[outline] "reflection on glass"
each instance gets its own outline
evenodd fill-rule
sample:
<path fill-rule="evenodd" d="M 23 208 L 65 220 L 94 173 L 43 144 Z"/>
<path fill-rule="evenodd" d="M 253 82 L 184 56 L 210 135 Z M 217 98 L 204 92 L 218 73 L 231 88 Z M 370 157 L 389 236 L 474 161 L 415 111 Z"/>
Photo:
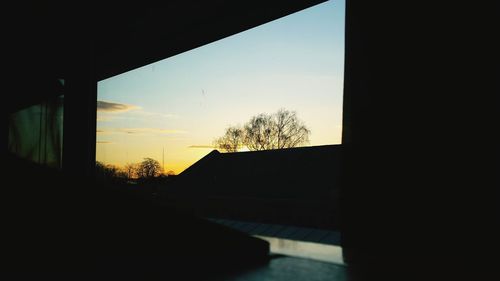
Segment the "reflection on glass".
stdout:
<path fill-rule="evenodd" d="M 60 96 L 18 111 L 9 116 L 9 137 L 8 148 L 9 152 L 32 162 L 59 169 L 62 167 L 63 123 L 63 96 Z"/>

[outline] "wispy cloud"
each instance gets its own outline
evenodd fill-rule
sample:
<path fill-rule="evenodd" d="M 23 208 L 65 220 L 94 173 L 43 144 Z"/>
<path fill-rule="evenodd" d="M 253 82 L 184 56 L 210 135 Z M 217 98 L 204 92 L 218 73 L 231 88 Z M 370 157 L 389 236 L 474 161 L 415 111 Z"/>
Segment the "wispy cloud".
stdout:
<path fill-rule="evenodd" d="M 186 131 L 173 129 L 152 128 L 151 128 L 121 128 L 117 131 L 132 134 L 142 134 L 146 133 L 165 134 L 182 134 L 187 133 Z"/>
<path fill-rule="evenodd" d="M 186 131 L 173 129 L 153 128 L 101 128 L 96 130 L 96 133 L 103 134 L 114 134 L 118 133 L 119 134 L 151 134 L 166 135 L 179 134 L 183 134 L 187 133 Z"/>
<path fill-rule="evenodd" d="M 175 114 L 167 114 L 155 112 L 151 112 L 140 110 L 139 110 L 135 112 L 135 114 L 150 117 L 156 117 L 170 119 L 179 119 L 179 115 Z"/>
<path fill-rule="evenodd" d="M 97 144 L 113 144 L 113 142 L 107 141 L 96 141 Z"/>
<path fill-rule="evenodd" d="M 142 120 L 146 118 L 151 119 L 151 118 L 158 119 L 168 119 L 173 120 L 181 118 L 179 115 L 170 113 L 164 113 L 145 111 L 139 106 L 118 103 L 105 101 L 97 101 L 97 109 L 98 113 L 97 117 L 97 121 L 102 122 L 107 122 L 118 119 L 125 120 Z M 127 112 L 127 114 L 116 114 L 119 113 L 124 113 Z"/>
<path fill-rule="evenodd" d="M 97 101 L 97 111 L 100 112 L 108 112 L 112 113 L 117 112 L 124 112 L 129 111 L 135 109 L 140 109 L 140 107 L 133 105 L 124 104 L 111 102 L 103 101 Z"/>
<path fill-rule="evenodd" d="M 191 145 L 187 147 L 190 148 L 198 148 L 209 149 L 213 149 L 216 147 L 209 145 Z"/>

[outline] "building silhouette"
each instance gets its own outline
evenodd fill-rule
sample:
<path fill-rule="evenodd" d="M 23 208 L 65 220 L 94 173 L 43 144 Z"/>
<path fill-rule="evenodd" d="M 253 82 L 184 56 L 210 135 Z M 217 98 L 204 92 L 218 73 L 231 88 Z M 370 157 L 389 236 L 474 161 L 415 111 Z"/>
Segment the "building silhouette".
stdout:
<path fill-rule="evenodd" d="M 224 153 L 214 150 L 182 172 L 175 180 L 175 184 L 168 188 L 165 197 L 170 198 L 175 197 L 180 202 L 184 202 L 197 212 L 206 216 L 214 216 L 265 222 L 319 227 L 333 229 L 339 229 L 339 207 L 340 172 L 342 145 L 324 145 L 317 146 L 270 150 L 228 153 Z"/>

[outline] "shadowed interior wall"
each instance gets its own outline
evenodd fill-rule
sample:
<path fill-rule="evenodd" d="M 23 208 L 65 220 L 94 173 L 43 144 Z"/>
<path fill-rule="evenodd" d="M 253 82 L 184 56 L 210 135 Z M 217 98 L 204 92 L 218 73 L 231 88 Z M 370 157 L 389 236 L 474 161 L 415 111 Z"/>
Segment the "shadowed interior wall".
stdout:
<path fill-rule="evenodd" d="M 478 68 L 464 66 L 464 54 L 478 55 L 482 52 L 469 53 L 469 47 L 474 44 L 478 29 L 471 29 L 468 23 L 448 5 L 417 5 L 380 1 L 368 2 L 348 1 L 346 8 L 346 58 L 345 65 L 343 137 L 344 154 L 341 202 L 342 208 L 342 236 L 345 259 L 353 265 L 359 263 L 377 270 L 390 263 L 393 272 L 414 272 L 417 263 L 441 273 L 454 274 L 460 272 L 452 269 L 464 260 L 482 262 L 488 259 L 486 253 L 494 244 L 491 239 L 493 222 L 491 207 L 495 205 L 488 196 L 494 183 L 491 176 L 499 173 L 492 171 L 493 151 L 492 138 L 482 135 L 492 131 L 482 126 L 492 119 L 482 114 L 492 112 L 480 95 L 492 92 L 483 88 L 487 84 L 471 82 Z M 471 112 L 478 109 L 482 111 L 481 115 Z M 481 145 L 474 144 L 479 140 Z"/>

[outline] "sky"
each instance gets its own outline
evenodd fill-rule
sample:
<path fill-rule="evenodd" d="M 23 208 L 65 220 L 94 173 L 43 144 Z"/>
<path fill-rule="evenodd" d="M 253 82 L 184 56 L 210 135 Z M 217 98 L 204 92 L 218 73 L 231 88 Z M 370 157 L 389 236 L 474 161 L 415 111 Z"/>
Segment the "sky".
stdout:
<path fill-rule="evenodd" d="M 223 135 L 226 128 L 233 125 L 242 125 L 253 116 L 262 113 L 272 114 L 282 108 L 294 111 L 311 131 L 309 146 L 341 143 L 345 12 L 344 1 L 329 1 L 254 28 L 177 55 L 98 82 L 98 95 L 96 161 L 123 167 L 126 163 L 137 163 L 148 157 L 158 160 L 164 167 L 165 171 L 172 171 L 178 174 L 213 150 L 213 140 Z"/>

